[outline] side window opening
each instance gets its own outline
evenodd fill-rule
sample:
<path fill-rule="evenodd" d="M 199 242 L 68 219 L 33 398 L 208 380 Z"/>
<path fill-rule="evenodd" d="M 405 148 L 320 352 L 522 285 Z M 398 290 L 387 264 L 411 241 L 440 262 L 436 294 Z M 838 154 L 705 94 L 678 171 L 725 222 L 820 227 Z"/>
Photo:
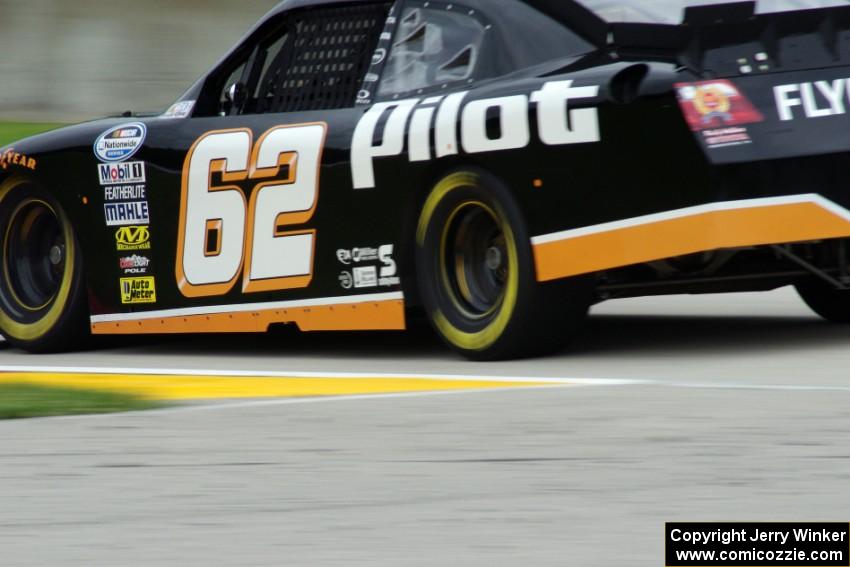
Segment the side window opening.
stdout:
<path fill-rule="evenodd" d="M 359 90 L 370 65 L 392 2 L 377 2 L 359 5 L 328 8 L 306 8 L 286 14 L 283 20 L 273 31 L 265 33 L 247 56 L 242 52 L 242 62 L 237 61 L 227 80 L 218 87 L 219 115 L 239 115 L 324 110 L 353 107 Z"/>
<path fill-rule="evenodd" d="M 445 5 L 429 2 L 421 6 L 408 5 L 402 14 L 379 90 L 380 96 L 393 95 L 474 78 L 478 62 L 478 55 L 483 45 L 489 27 L 480 21 L 473 13 L 449 4 Z"/>
<path fill-rule="evenodd" d="M 406 0 L 389 46 L 389 54 L 381 75 L 378 91 L 379 98 L 390 99 L 417 95 L 425 91 L 470 85 L 476 82 L 507 75 L 551 61 L 586 55 L 595 51 L 597 47 L 573 31 L 566 23 L 546 14 L 531 2 L 520 0 L 459 0 L 462 4 L 447 0 Z"/>
<path fill-rule="evenodd" d="M 437 76 L 438 82 L 450 82 L 464 80 L 470 78 L 475 67 L 478 52 L 476 46 L 469 45 L 465 47 L 448 62 L 443 65 L 438 69 Z"/>

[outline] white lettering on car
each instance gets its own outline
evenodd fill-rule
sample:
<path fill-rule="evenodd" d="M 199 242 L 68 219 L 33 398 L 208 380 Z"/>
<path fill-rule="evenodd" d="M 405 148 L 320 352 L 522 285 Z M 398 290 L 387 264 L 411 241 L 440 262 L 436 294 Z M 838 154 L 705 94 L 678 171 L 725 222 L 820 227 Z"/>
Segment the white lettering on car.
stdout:
<path fill-rule="evenodd" d="M 435 158 L 459 154 L 460 147 L 469 154 L 509 150 L 527 147 L 531 142 L 529 110 L 531 104 L 536 104 L 539 139 L 546 145 L 559 145 L 593 143 L 601 141 L 597 107 L 571 109 L 573 101 L 593 99 L 598 96 L 599 86 L 573 87 L 573 80 L 547 82 L 530 96 L 520 95 L 471 101 L 464 105 L 468 92 L 455 93 L 449 96 L 384 102 L 373 105 L 359 121 L 352 140 L 351 163 L 354 189 L 371 189 L 376 186 L 374 158 L 397 156 L 404 152 L 405 132 L 410 163 L 431 160 L 431 132 L 435 114 L 434 135 Z M 494 138 L 488 128 L 488 119 L 498 117 L 499 131 Z M 461 135 L 458 141 L 458 121 Z"/>
<path fill-rule="evenodd" d="M 840 79 L 832 81 L 822 81 L 774 86 L 774 94 L 778 115 L 781 121 L 790 121 L 795 119 L 795 109 L 800 108 L 804 117 L 810 119 L 847 114 L 847 103 L 850 98 L 850 79 Z"/>

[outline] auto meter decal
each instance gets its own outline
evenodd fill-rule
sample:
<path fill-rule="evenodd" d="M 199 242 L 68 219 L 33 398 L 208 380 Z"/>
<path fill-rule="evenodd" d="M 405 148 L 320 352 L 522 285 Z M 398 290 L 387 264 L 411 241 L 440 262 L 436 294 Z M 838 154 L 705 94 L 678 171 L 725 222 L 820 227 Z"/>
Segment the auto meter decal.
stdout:
<path fill-rule="evenodd" d="M 708 148 L 713 148 L 749 144 L 753 141 L 745 125 L 762 122 L 766 119 L 739 90 L 735 85 L 726 80 L 716 80 L 694 83 L 681 83 L 676 85 L 680 107 L 691 129 L 702 134 L 703 141 Z"/>
<path fill-rule="evenodd" d="M 143 146 L 147 133 L 147 127 L 141 123 L 130 123 L 113 128 L 103 133 L 95 142 L 94 149 L 96 156 L 105 162 L 122 162 L 133 156 Z"/>

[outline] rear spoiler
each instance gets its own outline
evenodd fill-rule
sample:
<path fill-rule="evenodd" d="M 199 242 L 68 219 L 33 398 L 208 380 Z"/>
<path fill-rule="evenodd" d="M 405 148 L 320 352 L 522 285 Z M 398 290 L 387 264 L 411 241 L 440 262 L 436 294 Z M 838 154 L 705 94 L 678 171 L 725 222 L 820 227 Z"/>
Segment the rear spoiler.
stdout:
<path fill-rule="evenodd" d="M 568 25 L 570 29 L 592 44 L 601 49 L 605 47 L 608 41 L 609 29 L 609 24 L 585 6 L 574 0 L 523 0 L 528 4 L 556 20 Z"/>
<path fill-rule="evenodd" d="M 687 8 L 681 25 L 619 23 L 610 25 L 609 47 L 625 58 L 637 57 L 673 62 L 688 68 L 701 75 L 733 76 L 764 72 L 788 71 L 850 64 L 850 50 L 840 48 L 842 34 L 850 30 L 850 6 L 801 10 L 777 13 L 755 14 L 756 2 L 749 1 Z M 790 38 L 796 38 L 795 46 L 783 45 Z"/>

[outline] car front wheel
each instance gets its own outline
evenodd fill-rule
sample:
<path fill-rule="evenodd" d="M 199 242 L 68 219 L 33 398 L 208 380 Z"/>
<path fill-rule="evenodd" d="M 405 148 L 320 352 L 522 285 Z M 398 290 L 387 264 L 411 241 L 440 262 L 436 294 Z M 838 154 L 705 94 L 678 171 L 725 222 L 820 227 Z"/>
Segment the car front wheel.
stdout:
<path fill-rule="evenodd" d="M 18 178 L 5 182 L 0 188 L 0 286 L 0 333 L 14 346 L 33 352 L 51 352 L 67 350 L 80 346 L 89 333 L 81 256 L 71 224 L 59 205 L 46 191 L 26 180 Z"/>

